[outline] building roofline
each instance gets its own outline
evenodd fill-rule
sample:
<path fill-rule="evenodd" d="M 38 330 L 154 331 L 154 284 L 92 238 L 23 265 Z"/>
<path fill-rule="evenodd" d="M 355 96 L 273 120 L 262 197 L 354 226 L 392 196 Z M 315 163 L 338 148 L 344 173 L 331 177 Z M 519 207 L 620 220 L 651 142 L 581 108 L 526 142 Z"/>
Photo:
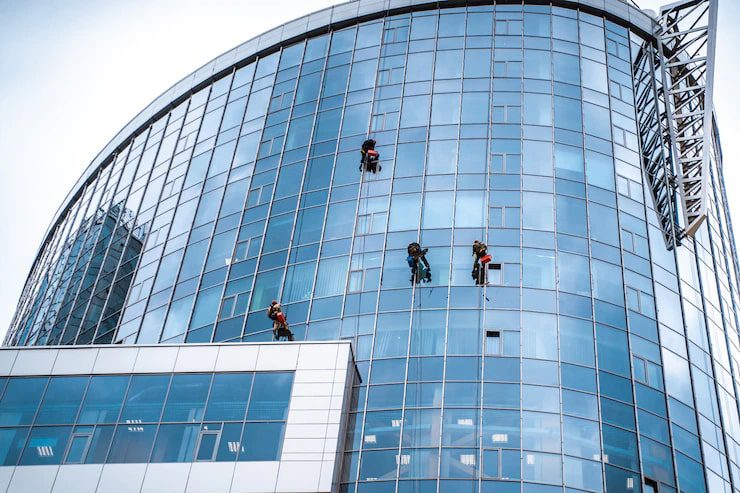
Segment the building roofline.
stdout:
<path fill-rule="evenodd" d="M 492 0 L 352 0 L 311 13 L 267 31 L 223 53 L 185 77 L 162 93 L 125 125 L 102 149 L 84 171 L 55 213 L 47 229 L 30 270 L 31 273 L 45 245 L 71 205 L 81 194 L 87 184 L 92 181 L 100 168 L 110 163 L 114 155 L 124 148 L 132 138 L 199 90 L 238 68 L 296 42 L 366 21 L 409 12 L 470 6 L 493 5 Z M 529 0 L 498 0 L 495 4 L 540 4 L 579 9 L 602 16 L 634 31 L 646 38 L 654 38 L 655 19 L 626 0 Z"/>

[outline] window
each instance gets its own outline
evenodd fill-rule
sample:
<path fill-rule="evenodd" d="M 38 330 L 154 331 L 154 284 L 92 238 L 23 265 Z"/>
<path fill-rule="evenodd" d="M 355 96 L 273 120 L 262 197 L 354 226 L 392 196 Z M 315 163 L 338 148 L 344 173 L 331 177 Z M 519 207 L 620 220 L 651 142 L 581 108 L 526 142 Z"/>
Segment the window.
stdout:
<path fill-rule="evenodd" d="M 488 266 L 488 271 L 487 278 L 488 284 L 497 285 L 503 284 L 503 273 L 502 264 L 494 263 L 489 263 Z"/>
<path fill-rule="evenodd" d="M 47 378 L 14 378 L 9 381 L 4 394 L 0 403 L 0 425 L 18 425 L 31 424 L 42 395 L 48 380 Z"/>
<path fill-rule="evenodd" d="M 642 186 L 640 183 L 617 174 L 617 190 L 619 194 L 630 198 L 637 201 L 642 202 Z"/>
<path fill-rule="evenodd" d="M 644 493 L 658 493 L 658 483 L 648 478 L 645 478 L 645 484 Z"/>
<path fill-rule="evenodd" d="M 520 207 L 491 207 L 489 211 L 489 226 L 494 227 L 519 228 L 520 220 Z"/>
<path fill-rule="evenodd" d="M 78 427 L 72 435 L 70 439 L 66 457 L 63 463 L 72 464 L 79 464 L 84 463 L 84 460 L 87 454 L 90 443 L 92 437 L 93 427 Z"/>
<path fill-rule="evenodd" d="M 635 380 L 642 382 L 654 388 L 662 390 L 663 388 L 663 378 L 662 369 L 659 365 L 641 357 L 633 355 L 632 359 L 633 363 L 634 376 Z"/>
<path fill-rule="evenodd" d="M 521 123 L 521 105 L 493 105 L 493 123 L 508 123 L 517 124 Z"/>
<path fill-rule="evenodd" d="M 221 424 L 203 424 L 198 437 L 198 442 L 196 446 L 197 453 L 195 459 L 197 461 L 214 461 L 217 447 L 221 434 Z"/>
<path fill-rule="evenodd" d="M 55 377 L 51 379 L 46 391 L 44 398 L 35 420 L 36 424 L 69 424 L 74 423 L 86 387 L 89 379 L 88 377 Z"/>
<path fill-rule="evenodd" d="M 655 317 L 654 300 L 651 295 L 640 290 L 629 286 L 626 286 L 628 308 L 631 310 L 651 317 Z"/>
<path fill-rule="evenodd" d="M 494 77 L 506 77 L 517 78 L 522 76 L 522 61 L 495 61 L 494 64 Z"/>

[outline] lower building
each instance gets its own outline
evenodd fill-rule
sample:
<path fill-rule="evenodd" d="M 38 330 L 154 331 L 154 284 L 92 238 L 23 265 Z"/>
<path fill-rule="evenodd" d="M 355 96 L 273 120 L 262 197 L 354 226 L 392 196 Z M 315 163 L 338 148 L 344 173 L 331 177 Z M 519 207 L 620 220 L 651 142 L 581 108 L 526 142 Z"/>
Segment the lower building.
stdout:
<path fill-rule="evenodd" d="M 328 493 L 337 489 L 350 393 L 356 374 L 350 343 L 286 343 L 121 347 L 102 346 L 0 349 L 0 382 L 3 392 L 0 402 L 0 491 L 11 493 Z"/>

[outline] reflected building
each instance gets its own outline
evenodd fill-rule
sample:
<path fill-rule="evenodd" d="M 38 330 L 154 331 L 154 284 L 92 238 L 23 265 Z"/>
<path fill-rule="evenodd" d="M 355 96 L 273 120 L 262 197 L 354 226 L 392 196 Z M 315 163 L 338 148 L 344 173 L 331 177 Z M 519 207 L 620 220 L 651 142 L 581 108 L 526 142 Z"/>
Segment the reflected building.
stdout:
<path fill-rule="evenodd" d="M 360 0 L 342 4 L 287 23 L 225 53 L 165 92 L 125 127 L 92 162 L 55 216 L 35 259 L 0 356 L 5 378 L 0 399 L 0 486 L 15 491 L 110 491 L 421 493 L 688 493 L 740 491 L 740 416 L 738 412 L 738 270 L 712 98 L 717 1 L 684 0 L 653 14 L 628 1 L 409 2 Z M 297 342 L 274 342 L 266 307 L 280 299 Z M 432 278 L 414 283 L 406 247 L 416 241 L 426 250 Z M 487 280 L 481 287 L 471 275 L 473 241 L 488 244 Z M 382 168 L 376 173 L 358 171 L 362 142 L 375 138 Z"/>

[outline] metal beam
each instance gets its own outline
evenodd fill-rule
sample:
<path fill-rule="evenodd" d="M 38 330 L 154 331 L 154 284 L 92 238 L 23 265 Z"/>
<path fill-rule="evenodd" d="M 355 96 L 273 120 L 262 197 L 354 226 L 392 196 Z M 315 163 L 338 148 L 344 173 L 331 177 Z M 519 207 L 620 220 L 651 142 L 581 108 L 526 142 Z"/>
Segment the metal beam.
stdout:
<path fill-rule="evenodd" d="M 685 227 L 684 235 L 693 236 L 706 218 L 708 201 L 707 192 L 709 169 L 713 143 L 713 92 L 718 0 L 683 0 L 662 7 L 659 20 L 659 55 L 668 128 L 668 137 L 678 182 L 678 188 Z"/>

